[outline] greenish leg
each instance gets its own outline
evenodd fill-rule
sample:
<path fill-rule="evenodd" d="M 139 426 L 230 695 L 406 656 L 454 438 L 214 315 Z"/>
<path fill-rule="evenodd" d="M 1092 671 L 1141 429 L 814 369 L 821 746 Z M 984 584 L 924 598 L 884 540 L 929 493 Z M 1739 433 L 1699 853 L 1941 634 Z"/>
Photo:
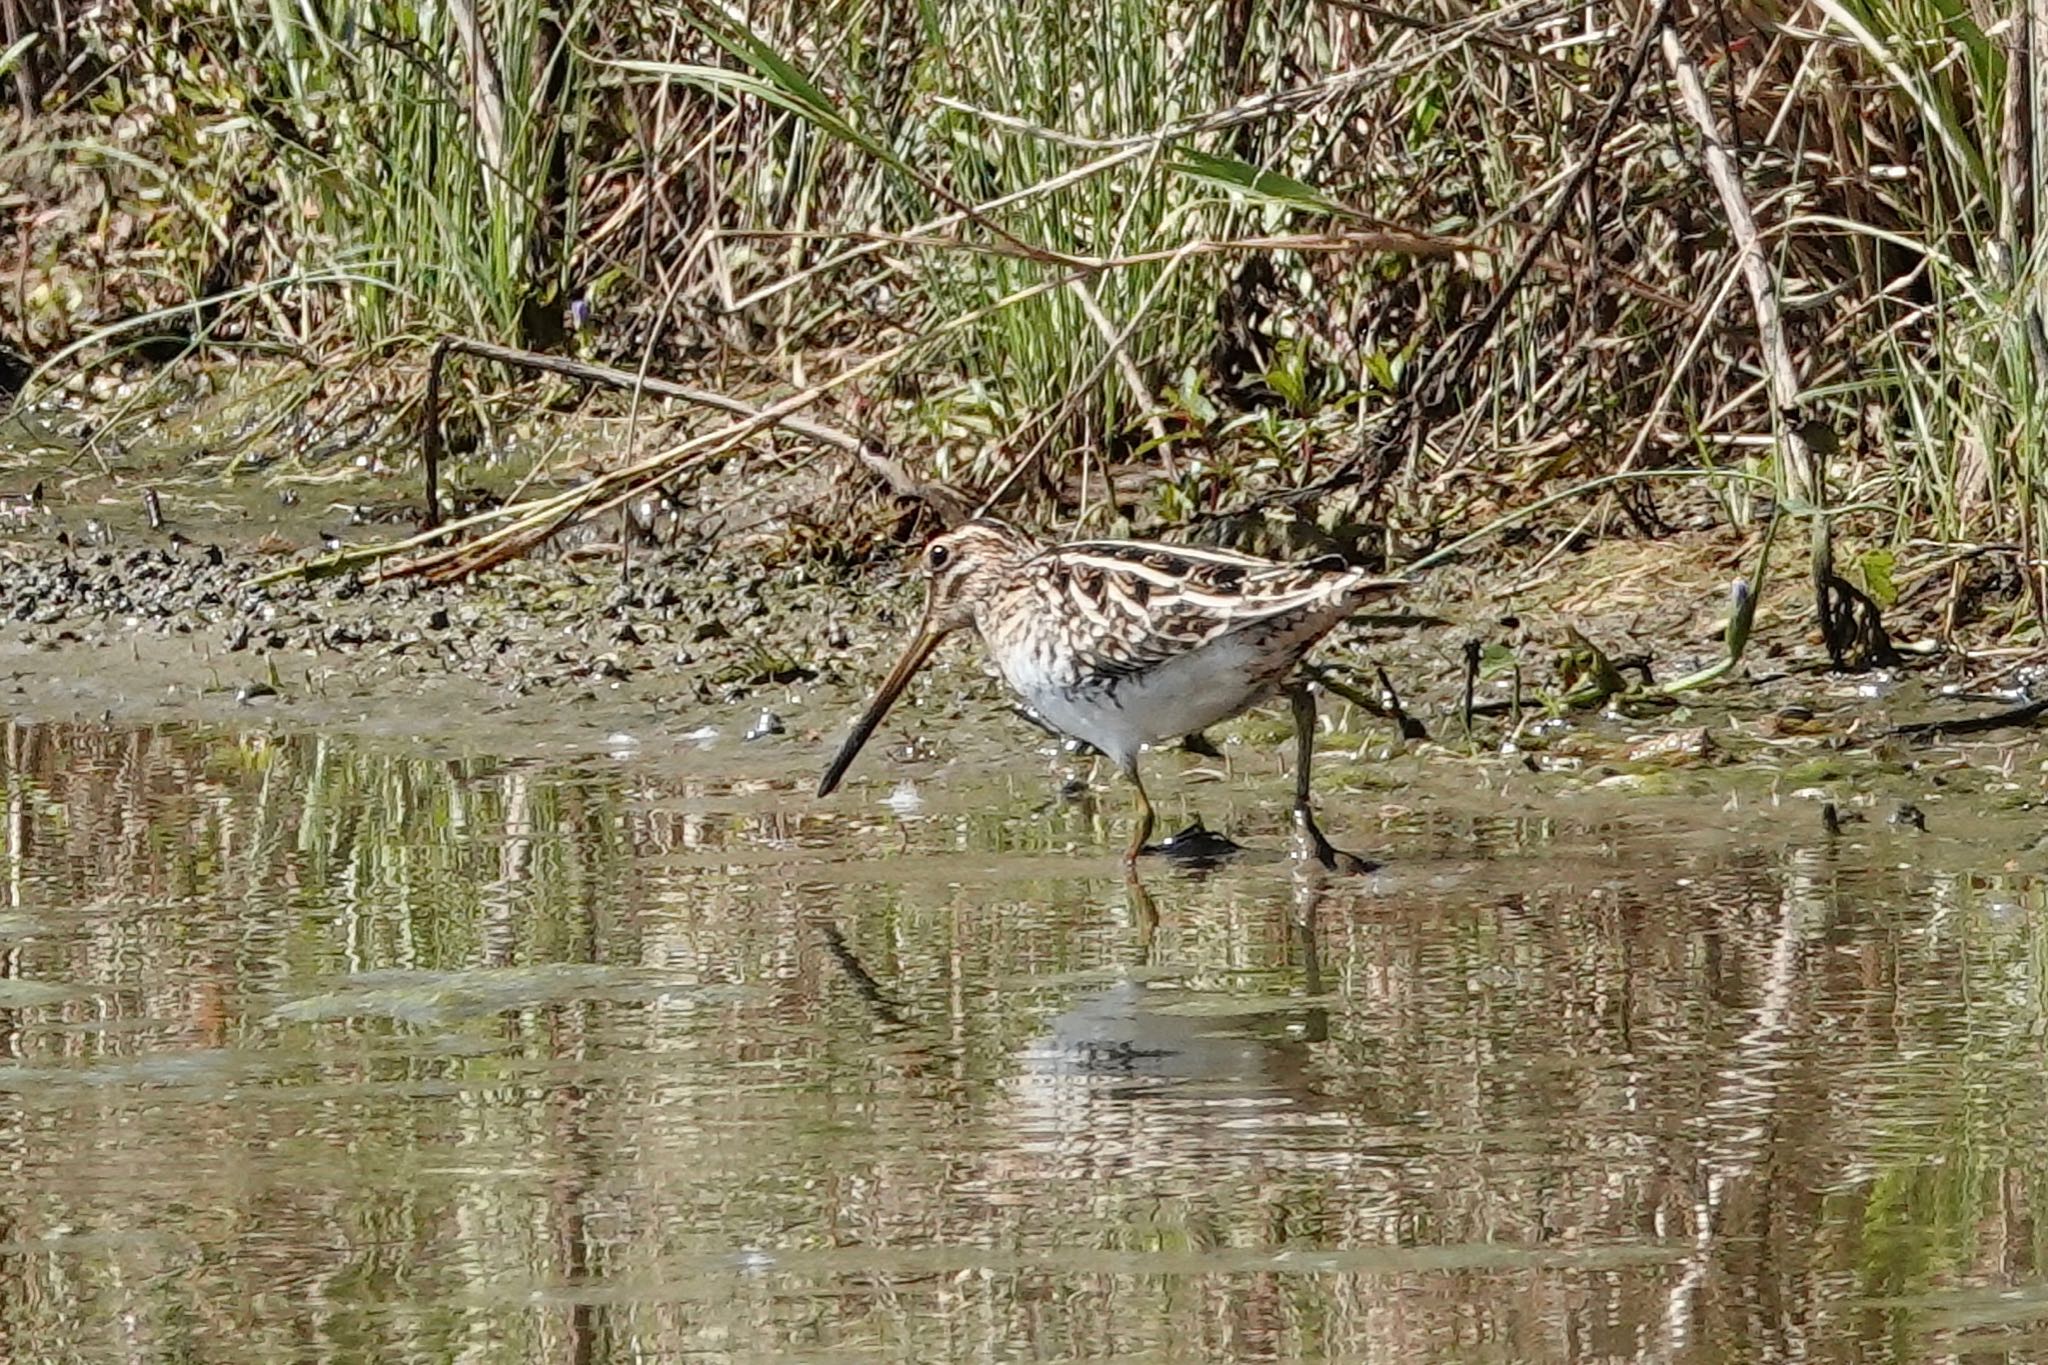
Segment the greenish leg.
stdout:
<path fill-rule="evenodd" d="M 1289 693 L 1296 736 L 1295 799 L 1294 811 L 1297 827 L 1317 862 L 1329 870 L 1350 873 L 1370 872 L 1377 867 L 1377 863 L 1337 849 L 1328 840 L 1315 821 L 1312 809 L 1310 775 L 1314 746 L 1317 712 L 1316 703 L 1306 681 L 1294 684 Z"/>
<path fill-rule="evenodd" d="M 1136 761 L 1134 759 L 1124 770 L 1134 790 L 1136 821 L 1131 842 L 1124 855 L 1124 863 L 1127 869 L 1135 867 L 1136 861 L 1143 851 L 1154 827 L 1154 810 L 1143 785 Z"/>

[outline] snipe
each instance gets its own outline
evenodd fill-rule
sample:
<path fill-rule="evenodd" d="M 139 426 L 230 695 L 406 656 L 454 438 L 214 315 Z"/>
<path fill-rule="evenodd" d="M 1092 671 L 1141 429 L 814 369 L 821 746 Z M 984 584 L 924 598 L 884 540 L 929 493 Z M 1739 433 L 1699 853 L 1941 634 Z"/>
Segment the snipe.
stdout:
<path fill-rule="evenodd" d="M 971 626 L 978 632 L 1011 690 L 1051 726 L 1100 750 L 1127 776 L 1136 792 L 1136 826 L 1124 860 L 1129 867 L 1144 850 L 1155 820 L 1137 762 L 1143 746 L 1191 735 L 1283 692 L 1290 697 L 1297 734 L 1295 813 L 1313 854 L 1328 868 L 1368 866 L 1333 848 L 1313 820 L 1309 780 L 1316 702 L 1297 669 L 1310 648 L 1367 600 L 1405 587 L 1407 580 L 1371 577 L 1336 560 L 1292 564 L 1215 550 L 1140 541 L 1091 541 L 1048 546 L 998 520 L 975 519 L 930 541 L 921 558 L 928 596 L 917 633 L 843 743 L 820 783 L 819 796 L 829 795 L 910 680 L 949 633 Z"/>

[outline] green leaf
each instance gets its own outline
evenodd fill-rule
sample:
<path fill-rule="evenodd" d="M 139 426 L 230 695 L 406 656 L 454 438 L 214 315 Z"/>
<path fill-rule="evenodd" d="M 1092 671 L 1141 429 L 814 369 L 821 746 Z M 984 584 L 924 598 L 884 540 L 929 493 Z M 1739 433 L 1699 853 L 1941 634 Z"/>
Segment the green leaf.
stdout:
<path fill-rule="evenodd" d="M 1512 649 L 1496 642 L 1487 644 L 1482 648 L 1478 676 L 1486 681 L 1512 674 L 1517 659 Z"/>
<path fill-rule="evenodd" d="M 607 64 L 619 70 L 680 81 L 709 90 L 748 95 L 794 114 L 833 137 L 864 152 L 919 184 L 924 179 L 886 143 L 857 126 L 804 72 L 737 20 L 716 23 L 691 15 L 702 32 L 752 71 L 737 71 L 714 66 L 643 59 L 610 59 Z"/>
<path fill-rule="evenodd" d="M 0 76 L 4 76 L 13 70 L 23 57 L 38 42 L 40 35 L 36 32 L 29 32 L 10 45 L 4 52 L 0 52 Z"/>
<path fill-rule="evenodd" d="M 1185 149 L 1168 166 L 1170 170 L 1193 179 L 1219 186 L 1233 193 L 1304 210 L 1349 217 L 1357 216 L 1349 209 L 1304 182 L 1276 172 L 1262 170 L 1239 158 Z"/>
<path fill-rule="evenodd" d="M 1174 401 L 1191 424 L 1199 428 L 1215 423 L 1220 411 L 1204 392 L 1200 373 L 1191 366 L 1183 370 L 1179 385 L 1168 388 L 1167 394 Z"/>
<path fill-rule="evenodd" d="M 1881 608 L 1889 608 L 1898 600 L 1894 574 L 1897 557 L 1889 550 L 1873 550 L 1862 555 L 1857 561 L 1866 593 Z"/>
<path fill-rule="evenodd" d="M 1446 105 L 1436 93 L 1432 92 L 1416 100 L 1411 117 L 1411 133 L 1416 142 L 1427 142 L 1446 113 Z"/>
<path fill-rule="evenodd" d="M 1264 373 L 1263 379 L 1267 386 L 1298 414 L 1306 414 L 1309 404 L 1309 389 L 1305 354 L 1299 345 L 1290 341 L 1282 341 L 1276 344 L 1274 362 Z"/>
<path fill-rule="evenodd" d="M 1399 378 L 1393 360 L 1382 350 L 1375 349 L 1364 356 L 1364 368 L 1369 378 L 1381 391 L 1391 393 L 1398 389 Z"/>

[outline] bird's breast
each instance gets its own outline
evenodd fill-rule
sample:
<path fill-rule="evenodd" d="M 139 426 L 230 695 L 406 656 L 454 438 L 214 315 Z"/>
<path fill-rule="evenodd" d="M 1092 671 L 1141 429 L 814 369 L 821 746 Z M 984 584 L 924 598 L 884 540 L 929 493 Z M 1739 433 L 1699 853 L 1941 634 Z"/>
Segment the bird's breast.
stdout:
<path fill-rule="evenodd" d="M 1088 673 L 1076 667 L 1070 654 L 1022 647 L 993 651 L 996 663 L 1011 691 L 1047 723 L 1066 735 L 1082 739 L 1121 762 L 1133 758 L 1142 746 L 1175 740 L 1238 714 L 1270 692 L 1272 680 L 1259 652 L 1236 642 L 1226 641 L 1137 670 L 1114 674 Z"/>

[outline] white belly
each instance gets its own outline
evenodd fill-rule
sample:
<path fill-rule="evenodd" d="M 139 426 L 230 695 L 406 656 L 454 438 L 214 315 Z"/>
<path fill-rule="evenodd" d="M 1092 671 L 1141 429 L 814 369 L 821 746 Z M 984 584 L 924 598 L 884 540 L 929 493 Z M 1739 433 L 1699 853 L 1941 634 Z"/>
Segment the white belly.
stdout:
<path fill-rule="evenodd" d="M 1261 656 L 1245 643 L 1227 638 L 1110 687 L 1071 692 L 1049 678 L 1035 675 L 1028 659 L 999 659 L 998 664 L 1012 690 L 1045 721 L 1064 734 L 1084 740 L 1120 763 L 1130 763 L 1143 745 L 1179 739 L 1235 715 L 1260 699 L 1266 690 L 1256 679 Z"/>

